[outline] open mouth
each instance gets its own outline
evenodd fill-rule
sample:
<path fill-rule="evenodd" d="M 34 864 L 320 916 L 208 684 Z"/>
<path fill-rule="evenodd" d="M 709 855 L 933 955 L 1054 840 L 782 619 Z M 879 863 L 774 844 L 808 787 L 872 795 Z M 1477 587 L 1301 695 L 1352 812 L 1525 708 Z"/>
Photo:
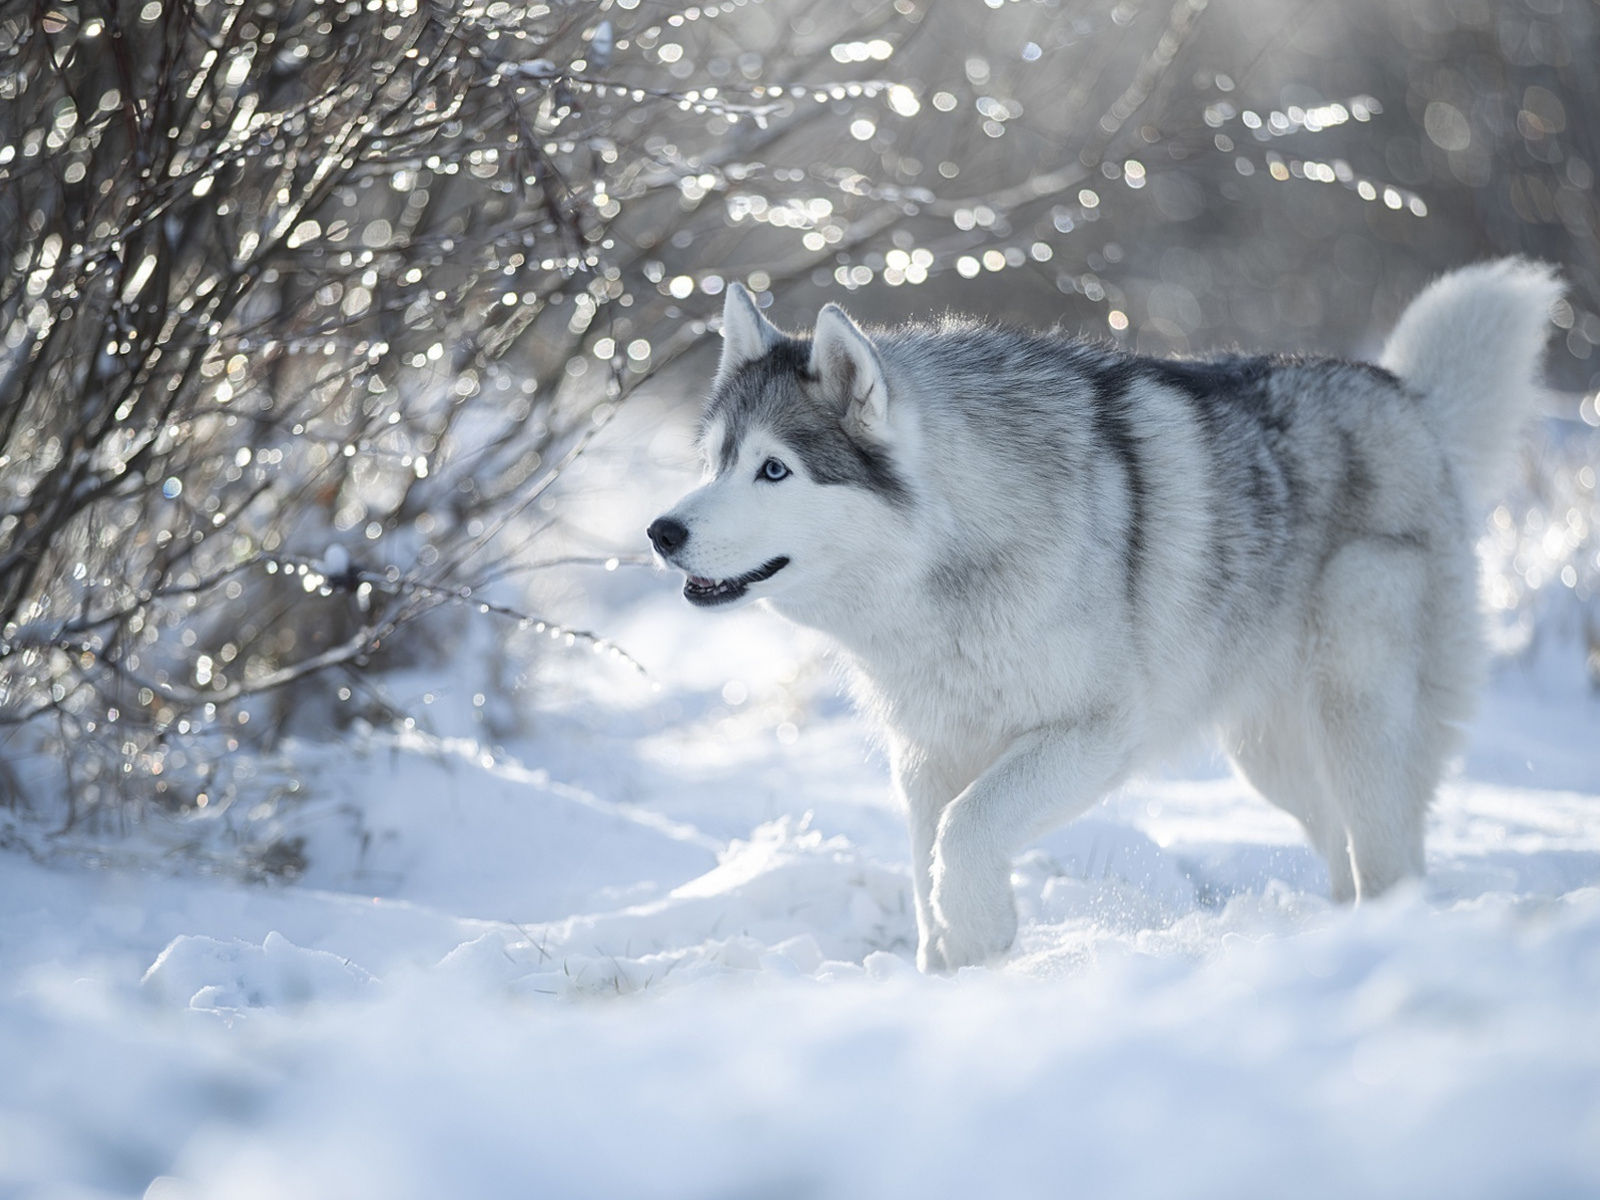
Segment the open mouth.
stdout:
<path fill-rule="evenodd" d="M 718 581 L 703 577 L 691 575 L 687 578 L 683 591 L 685 598 L 694 604 L 701 606 L 712 606 L 732 601 L 744 595 L 750 585 L 769 579 L 790 563 L 788 557 L 775 557 L 757 569 L 736 577 Z"/>

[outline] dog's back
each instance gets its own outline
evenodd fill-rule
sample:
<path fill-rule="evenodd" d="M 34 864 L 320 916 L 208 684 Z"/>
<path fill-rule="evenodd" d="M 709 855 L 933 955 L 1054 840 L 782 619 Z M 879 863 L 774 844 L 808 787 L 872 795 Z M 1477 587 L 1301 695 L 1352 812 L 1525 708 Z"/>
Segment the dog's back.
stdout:
<path fill-rule="evenodd" d="M 1325 569 L 1345 546 L 1364 541 L 1426 562 L 1425 592 L 1467 619 L 1450 653 L 1476 661 L 1471 523 L 1527 412 L 1545 312 L 1558 291 L 1547 269 L 1513 261 L 1472 268 L 1441 281 L 1407 310 L 1381 366 L 1325 359 L 1231 356 L 1202 361 L 1148 359 L 1063 338 L 961 324 L 888 331 L 875 338 L 896 401 L 917 409 L 915 461 L 900 464 L 923 508 L 927 610 L 969 630 L 981 615 L 1009 639 L 1032 623 L 1042 637 L 1065 621 L 1094 627 L 1094 656 L 1118 673 L 1145 676 L 1152 719 L 1182 724 L 1200 707 L 1226 709 L 1261 692 L 1259 675 L 1281 680 L 1301 653 Z M 1037 662 L 1037 643 L 1017 650 Z"/>

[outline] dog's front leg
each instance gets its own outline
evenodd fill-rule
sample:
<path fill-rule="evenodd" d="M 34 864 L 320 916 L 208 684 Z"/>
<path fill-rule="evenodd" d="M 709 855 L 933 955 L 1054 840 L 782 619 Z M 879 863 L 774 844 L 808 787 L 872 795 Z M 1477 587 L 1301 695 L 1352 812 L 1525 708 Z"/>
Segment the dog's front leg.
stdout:
<path fill-rule="evenodd" d="M 1125 722 L 1104 720 L 1042 727 L 1022 735 L 986 770 L 942 810 L 934 837 L 930 902 L 935 933 L 933 948 L 919 957 L 930 969 L 949 971 L 995 959 L 1008 950 L 1015 936 L 1017 921 L 1010 876 L 1012 853 L 1030 838 L 1086 810 L 1120 779 L 1128 764 L 1133 743 Z"/>
<path fill-rule="evenodd" d="M 960 789 L 941 777 L 920 750 L 903 743 L 892 748 L 892 769 L 899 798 L 906 807 L 910 834 L 911 869 L 918 937 L 917 963 L 924 973 L 948 970 L 937 947 L 938 928 L 931 908 L 932 877 L 935 843 L 941 815 Z"/>

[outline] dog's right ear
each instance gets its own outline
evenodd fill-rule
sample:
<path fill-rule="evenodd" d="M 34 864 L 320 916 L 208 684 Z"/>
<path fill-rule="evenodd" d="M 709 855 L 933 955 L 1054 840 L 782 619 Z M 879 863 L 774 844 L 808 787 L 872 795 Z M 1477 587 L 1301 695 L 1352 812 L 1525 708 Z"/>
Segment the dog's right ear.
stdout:
<path fill-rule="evenodd" d="M 872 341 L 837 304 L 831 303 L 821 309 L 814 329 L 810 367 L 827 395 L 836 403 L 847 428 L 877 439 L 883 436 L 887 419 L 888 387 L 882 362 Z"/>
<path fill-rule="evenodd" d="M 723 350 L 717 373 L 718 381 L 725 380 L 742 366 L 765 355 L 784 335 L 762 315 L 751 293 L 741 284 L 732 281 L 727 287 L 722 320 Z"/>

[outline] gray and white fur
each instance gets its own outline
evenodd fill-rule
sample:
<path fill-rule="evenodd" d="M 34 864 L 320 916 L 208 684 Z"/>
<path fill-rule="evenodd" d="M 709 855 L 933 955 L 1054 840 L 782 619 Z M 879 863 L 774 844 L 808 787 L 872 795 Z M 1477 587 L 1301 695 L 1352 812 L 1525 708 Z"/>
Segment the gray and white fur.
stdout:
<path fill-rule="evenodd" d="M 650 527 L 658 553 L 689 576 L 684 594 L 705 607 L 758 599 L 785 617 L 828 634 L 850 666 L 858 702 L 882 730 L 909 821 L 921 967 L 939 972 L 991 960 L 1008 950 L 1017 925 L 1009 878 L 1013 853 L 1030 839 L 1084 811 L 1131 772 L 1204 730 L 1215 730 L 1240 770 L 1264 796 L 1296 817 L 1328 865 L 1334 898 L 1351 902 L 1423 873 L 1424 818 L 1458 725 L 1468 715 L 1483 659 L 1474 539 L 1531 405 L 1556 279 L 1547 267 L 1507 259 L 1470 267 L 1436 281 L 1405 311 L 1378 365 L 1329 359 L 1232 355 L 1203 360 L 1157 360 L 1071 339 L 955 321 L 863 332 L 834 304 L 823 308 L 810 339 L 780 333 L 737 285 L 726 296 L 723 356 L 702 425 L 709 479 Z"/>

